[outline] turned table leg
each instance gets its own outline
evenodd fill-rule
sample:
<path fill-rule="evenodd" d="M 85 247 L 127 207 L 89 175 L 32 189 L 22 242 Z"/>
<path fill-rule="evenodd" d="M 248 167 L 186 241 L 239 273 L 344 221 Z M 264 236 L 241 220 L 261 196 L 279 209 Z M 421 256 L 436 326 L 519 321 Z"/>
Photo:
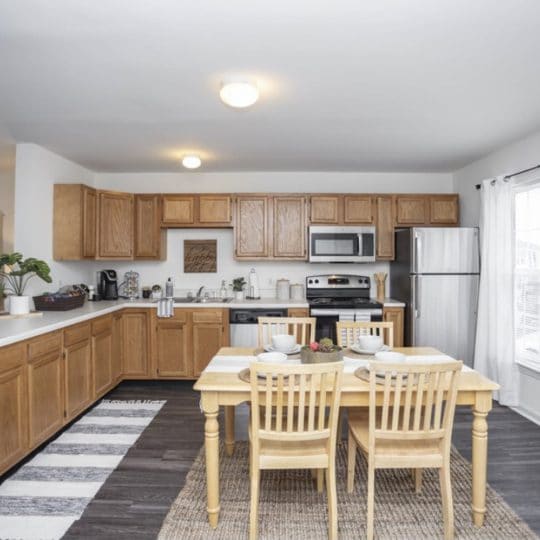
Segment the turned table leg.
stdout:
<path fill-rule="evenodd" d="M 213 392 L 202 392 L 201 399 L 201 403 L 202 409 L 205 415 L 205 446 L 206 468 L 207 490 L 207 509 L 209 522 L 212 528 L 216 528 L 218 523 L 220 507 L 219 498 L 219 428 L 218 415 L 219 409 L 218 404 L 217 393 Z"/>
<path fill-rule="evenodd" d="M 226 451 L 228 456 L 232 456 L 234 452 L 235 436 L 235 406 L 225 406 L 225 445 Z"/>
<path fill-rule="evenodd" d="M 486 509 L 486 491 L 487 469 L 488 427 L 487 420 L 487 416 L 492 407 L 492 399 L 491 392 L 478 392 L 473 409 L 472 440 L 472 511 L 474 524 L 479 527 L 483 525 Z"/>

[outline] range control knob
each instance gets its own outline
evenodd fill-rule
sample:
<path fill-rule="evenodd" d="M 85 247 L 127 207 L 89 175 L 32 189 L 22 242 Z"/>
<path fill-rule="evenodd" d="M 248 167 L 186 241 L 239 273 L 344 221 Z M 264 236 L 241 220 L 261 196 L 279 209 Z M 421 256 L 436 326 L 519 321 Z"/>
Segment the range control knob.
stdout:
<path fill-rule="evenodd" d="M 319 280 L 317 279 L 315 279 L 315 283 L 318 284 L 319 282 Z"/>
<path fill-rule="evenodd" d="M 312 284 L 313 282 L 312 278 L 311 280 L 310 278 L 308 281 L 308 284 Z"/>

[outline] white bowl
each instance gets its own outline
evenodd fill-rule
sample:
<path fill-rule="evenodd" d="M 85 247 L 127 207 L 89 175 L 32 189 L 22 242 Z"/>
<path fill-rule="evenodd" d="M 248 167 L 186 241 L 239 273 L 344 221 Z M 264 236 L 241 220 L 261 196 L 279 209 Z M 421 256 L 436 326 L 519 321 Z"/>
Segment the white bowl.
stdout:
<path fill-rule="evenodd" d="M 287 358 L 286 354 L 279 352 L 265 352 L 257 355 L 257 359 L 259 362 L 270 363 L 280 363 L 284 362 Z"/>
<path fill-rule="evenodd" d="M 375 352 L 380 350 L 383 345 L 383 339 L 381 336 L 373 335 L 360 335 L 357 340 L 357 344 L 358 348 L 366 351 Z"/>
<path fill-rule="evenodd" d="M 406 355 L 398 352 L 382 351 L 376 353 L 374 355 L 377 360 L 382 362 L 393 363 L 402 363 L 406 361 Z"/>
<path fill-rule="evenodd" d="M 277 334 L 272 337 L 272 348 L 277 351 L 288 352 L 292 351 L 296 345 L 296 341 L 295 337 L 287 334 Z"/>

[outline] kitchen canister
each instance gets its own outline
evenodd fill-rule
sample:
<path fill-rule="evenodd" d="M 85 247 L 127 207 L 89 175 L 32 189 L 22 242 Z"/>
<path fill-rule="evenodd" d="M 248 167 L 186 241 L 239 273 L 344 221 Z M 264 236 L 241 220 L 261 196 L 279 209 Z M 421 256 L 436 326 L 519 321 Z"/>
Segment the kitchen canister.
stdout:
<path fill-rule="evenodd" d="M 303 284 L 291 284 L 290 287 L 290 298 L 293 300 L 304 300 L 305 296 L 304 295 L 304 288 Z"/>
<path fill-rule="evenodd" d="M 277 295 L 277 299 L 282 300 L 289 300 L 290 294 L 290 281 L 286 279 L 278 279 L 276 282 Z"/>

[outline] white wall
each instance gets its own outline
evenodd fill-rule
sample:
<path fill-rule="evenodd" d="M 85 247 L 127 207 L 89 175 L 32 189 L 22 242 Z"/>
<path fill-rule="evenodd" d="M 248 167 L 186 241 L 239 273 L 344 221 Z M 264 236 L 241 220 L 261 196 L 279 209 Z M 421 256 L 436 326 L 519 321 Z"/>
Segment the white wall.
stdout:
<path fill-rule="evenodd" d="M 12 252 L 14 243 L 14 218 L 15 196 L 15 161 L 16 145 L 8 141 L 0 140 L 0 220 L 3 220 L 0 224 L 0 252 Z"/>
<path fill-rule="evenodd" d="M 45 260 L 51 267 L 52 284 L 46 284 L 38 278 L 33 279 L 28 286 L 28 294 L 39 294 L 44 291 L 56 290 L 61 284 L 87 282 L 92 278 L 93 263 L 81 262 L 56 262 L 52 260 L 53 196 L 53 184 L 58 183 L 85 183 L 93 186 L 94 173 L 35 144 L 18 144 L 16 151 L 15 196 L 15 250 L 20 252 L 26 257 L 34 257 Z"/>

